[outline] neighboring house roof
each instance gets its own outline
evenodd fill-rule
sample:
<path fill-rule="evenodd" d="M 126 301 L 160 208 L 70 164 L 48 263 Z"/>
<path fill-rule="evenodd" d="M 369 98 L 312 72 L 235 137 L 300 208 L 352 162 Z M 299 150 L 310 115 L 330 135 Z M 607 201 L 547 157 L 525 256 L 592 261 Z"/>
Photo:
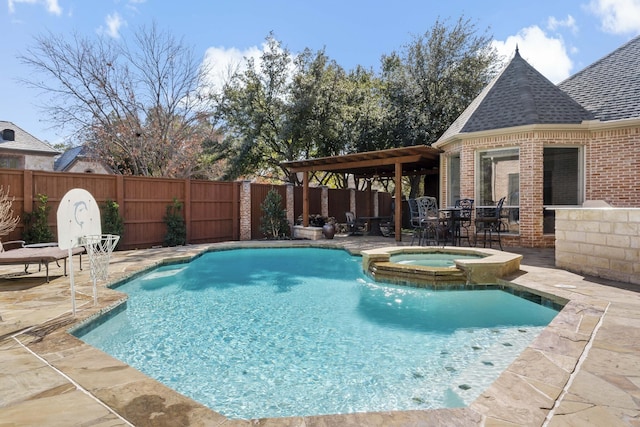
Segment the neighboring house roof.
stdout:
<path fill-rule="evenodd" d="M 499 75 L 495 77 L 438 140 L 443 140 L 460 133 L 467 133 L 533 124 L 578 124 L 585 120 L 593 119 L 592 115 L 577 102 L 541 74 L 520 56 L 517 48 L 514 57 Z"/>
<path fill-rule="evenodd" d="M 54 165 L 54 171 L 63 171 L 67 169 L 79 155 L 83 152 L 84 148 L 82 145 L 77 147 L 73 147 L 67 150 L 55 160 Z"/>
<path fill-rule="evenodd" d="M 23 151 L 36 152 L 55 155 L 60 153 L 56 150 L 48 144 L 36 138 L 11 122 L 5 121 L 0 121 L 0 149 L 4 149 L 16 151 Z M 14 140 L 4 139 L 5 134 L 4 130 L 12 130 L 14 134 Z"/>
<path fill-rule="evenodd" d="M 89 148 L 85 146 L 76 146 L 78 147 L 73 147 L 67 150 L 54 161 L 54 170 L 63 172 L 66 171 L 73 166 L 73 164 L 79 161 L 95 162 L 96 163 L 102 164 L 98 157 L 92 154 Z M 106 171 L 110 169 L 105 167 Z"/>
<path fill-rule="evenodd" d="M 606 121 L 623 119 L 640 118 L 640 35 L 619 48 L 562 82 L 558 86 L 592 113 L 597 120 Z"/>

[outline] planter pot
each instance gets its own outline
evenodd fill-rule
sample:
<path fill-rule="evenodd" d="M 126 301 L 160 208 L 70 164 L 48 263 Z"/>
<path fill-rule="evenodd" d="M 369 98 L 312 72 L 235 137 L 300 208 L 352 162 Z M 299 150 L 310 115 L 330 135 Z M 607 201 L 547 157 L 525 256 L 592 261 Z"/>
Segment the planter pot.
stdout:
<path fill-rule="evenodd" d="M 324 224 L 322 228 L 322 232 L 325 238 L 329 239 L 333 239 L 336 229 L 335 230 L 335 225 L 330 223 L 326 223 L 328 224 Z"/>

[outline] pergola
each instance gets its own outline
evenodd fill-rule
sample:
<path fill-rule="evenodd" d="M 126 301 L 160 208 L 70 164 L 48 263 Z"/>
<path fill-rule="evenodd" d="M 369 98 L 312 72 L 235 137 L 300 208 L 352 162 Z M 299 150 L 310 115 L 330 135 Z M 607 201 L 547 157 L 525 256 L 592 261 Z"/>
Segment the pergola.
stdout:
<path fill-rule="evenodd" d="M 309 172 L 336 172 L 352 174 L 357 178 L 393 177 L 395 186 L 395 201 L 401 201 L 401 180 L 403 176 L 424 175 L 438 173 L 440 150 L 426 145 L 413 146 L 391 149 L 311 159 L 297 161 L 283 162 L 290 172 L 303 172 L 303 226 L 309 226 Z M 401 230 L 402 220 L 402 203 L 395 203 L 395 230 Z M 401 241 L 401 233 L 395 232 L 396 241 Z"/>

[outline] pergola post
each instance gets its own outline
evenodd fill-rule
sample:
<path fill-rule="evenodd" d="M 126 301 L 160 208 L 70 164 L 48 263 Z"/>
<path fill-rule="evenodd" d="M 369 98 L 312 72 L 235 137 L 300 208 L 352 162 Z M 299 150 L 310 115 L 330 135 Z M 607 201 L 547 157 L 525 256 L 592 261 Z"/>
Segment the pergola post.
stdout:
<path fill-rule="evenodd" d="M 395 222 L 394 226 L 395 234 L 395 242 L 402 242 L 402 175 L 402 163 L 396 161 L 395 166 L 395 174 L 394 178 L 395 192 L 395 209 L 394 214 Z"/>

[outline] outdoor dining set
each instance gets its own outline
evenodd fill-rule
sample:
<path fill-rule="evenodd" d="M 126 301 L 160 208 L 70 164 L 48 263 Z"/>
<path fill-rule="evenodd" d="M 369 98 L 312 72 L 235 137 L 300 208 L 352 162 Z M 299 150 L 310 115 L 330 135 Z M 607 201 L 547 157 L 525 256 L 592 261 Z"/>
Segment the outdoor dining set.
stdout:
<path fill-rule="evenodd" d="M 439 209 L 436 197 L 425 196 L 408 200 L 411 226 L 413 230 L 412 245 L 417 240 L 419 245 L 443 245 L 461 246 L 464 240 L 469 247 L 482 243 L 484 248 L 489 244 L 490 248 L 495 241 L 502 251 L 501 232 L 504 228 L 501 214 L 505 198 L 501 198 L 494 206 L 477 208 L 474 216 L 474 199 L 465 198 L 456 200 L 454 206 Z"/>
<path fill-rule="evenodd" d="M 482 243 L 483 247 L 491 247 L 494 242 L 502 249 L 501 234 L 505 229 L 502 212 L 506 197 L 501 198 L 496 204 L 490 207 L 477 207 L 474 213 L 474 199 L 464 198 L 456 200 L 454 206 L 439 208 L 437 198 L 429 196 L 408 199 L 409 219 L 412 235 L 411 244 L 445 246 L 461 246 L 465 241 L 467 246 L 475 246 Z M 346 216 L 348 229 L 350 234 L 362 234 L 368 226 L 369 234 L 382 235 L 389 235 L 393 233 L 392 227 L 393 221 L 388 218 L 378 217 L 357 217 L 352 213 L 347 211 Z"/>

